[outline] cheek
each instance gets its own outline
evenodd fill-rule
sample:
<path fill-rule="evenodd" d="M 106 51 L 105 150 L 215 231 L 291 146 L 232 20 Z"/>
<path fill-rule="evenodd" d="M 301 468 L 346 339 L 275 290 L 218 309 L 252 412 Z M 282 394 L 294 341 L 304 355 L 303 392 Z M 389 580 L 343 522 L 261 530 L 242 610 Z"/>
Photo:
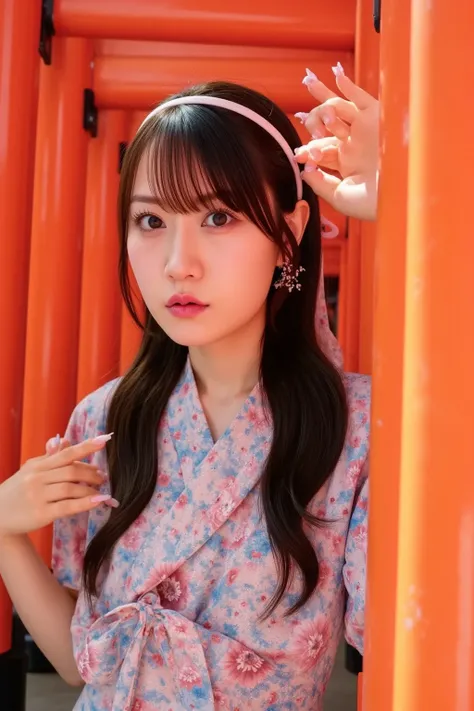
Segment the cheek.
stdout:
<path fill-rule="evenodd" d="M 144 296 L 151 286 L 156 283 L 160 273 L 160 255 L 157 249 L 157 243 L 152 241 L 147 241 L 130 235 L 127 244 L 127 249 L 130 266 L 140 289 Z"/>
<path fill-rule="evenodd" d="M 232 265 L 233 271 L 237 273 L 239 278 L 243 281 L 250 287 L 264 285 L 271 281 L 277 262 L 278 251 L 274 244 L 264 238 L 256 240 L 250 249 L 246 249 L 239 257 L 233 260 Z"/>
<path fill-rule="evenodd" d="M 259 235 L 252 242 L 251 248 L 244 244 L 241 250 L 235 250 L 232 255 L 226 255 L 225 264 L 216 265 L 216 269 L 223 293 L 227 294 L 236 308 L 247 310 L 253 310 L 262 306 L 266 299 L 272 282 L 277 261 L 278 251 L 274 244 Z M 234 298 L 238 295 L 238 301 Z"/>

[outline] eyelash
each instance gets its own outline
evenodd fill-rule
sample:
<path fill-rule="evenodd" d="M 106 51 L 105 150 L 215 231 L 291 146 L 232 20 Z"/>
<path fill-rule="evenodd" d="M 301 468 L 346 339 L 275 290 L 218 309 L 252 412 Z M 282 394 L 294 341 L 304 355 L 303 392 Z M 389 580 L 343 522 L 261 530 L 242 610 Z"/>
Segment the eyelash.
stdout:
<path fill-rule="evenodd" d="M 135 225 L 140 226 L 140 221 L 145 217 L 155 217 L 161 220 L 158 216 L 148 211 L 141 211 L 132 215 L 132 220 Z M 208 213 L 205 218 L 204 221 L 211 215 L 216 214 L 224 214 L 230 217 L 233 221 L 237 221 L 238 219 L 235 214 L 225 209 L 219 209 Z M 210 229 L 219 229 L 222 227 L 227 227 L 230 223 L 225 224 L 227 225 L 219 226 L 214 226 Z M 152 229 L 144 231 L 153 231 Z"/>
<path fill-rule="evenodd" d="M 135 225 L 140 226 L 140 221 L 145 217 L 155 217 L 158 219 L 162 219 L 150 212 L 146 211 L 141 211 L 132 215 L 132 220 Z"/>

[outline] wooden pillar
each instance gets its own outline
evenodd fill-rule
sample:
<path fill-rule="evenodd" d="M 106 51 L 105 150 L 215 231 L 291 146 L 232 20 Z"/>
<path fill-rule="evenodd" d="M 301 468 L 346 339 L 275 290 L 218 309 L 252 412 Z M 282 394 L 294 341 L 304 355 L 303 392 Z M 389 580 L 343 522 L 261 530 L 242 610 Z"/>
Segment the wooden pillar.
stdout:
<path fill-rule="evenodd" d="M 474 244 L 471 225 L 472 185 L 471 168 L 474 163 L 474 138 L 472 130 L 472 99 L 470 91 L 474 81 L 474 64 L 472 60 L 472 29 L 474 25 L 474 6 L 470 0 L 412 1 L 411 38 L 407 264 L 401 480 L 395 664 L 393 709 L 405 711 L 447 711 L 471 711 L 474 707 L 474 485 L 472 465 L 472 443 L 474 400 Z M 460 146 L 453 160 L 453 140 Z"/>
<path fill-rule="evenodd" d="M 0 0 L 0 212 L 2 223 L 0 234 L 1 255 L 0 266 L 0 331 L 2 344 L 0 350 L 0 481 L 16 471 L 20 462 L 21 421 L 28 284 L 28 272 L 33 184 L 39 64 L 38 45 L 40 26 L 40 2 L 28 2 L 28 12 L 25 12 L 25 4 L 14 0 Z M 3 583 L 0 579 L 0 655 L 10 649 L 12 609 Z"/>
<path fill-rule="evenodd" d="M 374 290 L 374 266 L 375 244 L 377 228 L 376 224 L 371 222 L 361 222 L 359 226 L 360 252 L 360 300 L 359 323 L 359 355 L 357 367 L 359 372 L 368 374 L 372 372 L 373 320 Z M 357 9 L 355 51 L 355 82 L 376 98 L 379 94 L 379 36 L 375 31 L 373 23 L 373 0 L 358 0 Z M 353 259 L 357 260 L 356 254 Z"/>
<path fill-rule="evenodd" d="M 22 433 L 22 460 L 42 454 L 47 440 L 59 432 L 63 432 L 76 401 L 79 316 L 85 187 L 88 135 L 83 127 L 84 89 L 90 85 L 90 55 L 88 42 L 80 39 L 58 39 L 54 41 L 51 66 L 41 65 L 32 228 Z M 46 563 L 51 561 L 51 530 L 45 529 L 31 535 Z"/>
<path fill-rule="evenodd" d="M 85 216 L 79 346 L 79 358 L 77 392 L 77 401 L 98 387 L 119 374 L 120 352 L 121 300 L 118 279 L 118 264 L 119 244 L 117 230 L 117 202 L 119 178 L 119 144 L 126 140 L 127 125 L 125 112 L 102 110 L 99 117 L 98 136 L 89 143 Z"/>
<path fill-rule="evenodd" d="M 381 170 L 374 267 L 375 287 L 373 333 L 373 380 L 368 553 L 368 588 L 366 606 L 364 673 L 364 711 L 392 711 L 397 567 L 398 505 L 399 492 L 404 329 L 405 313 L 405 269 L 407 214 L 408 127 L 410 40 L 410 0 L 383 0 L 382 8 L 380 67 L 381 85 Z"/>

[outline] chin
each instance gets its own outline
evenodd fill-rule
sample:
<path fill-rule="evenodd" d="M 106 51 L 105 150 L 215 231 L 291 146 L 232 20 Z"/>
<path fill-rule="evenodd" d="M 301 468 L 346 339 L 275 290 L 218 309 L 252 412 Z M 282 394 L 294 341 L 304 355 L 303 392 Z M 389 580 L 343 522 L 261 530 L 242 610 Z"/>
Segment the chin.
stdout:
<path fill-rule="evenodd" d="M 211 334 L 207 334 L 191 328 L 165 328 L 161 326 L 171 340 L 181 346 L 198 348 L 208 346 L 214 343 L 222 337 L 222 335 Z"/>
<path fill-rule="evenodd" d="M 183 338 L 173 337 L 170 335 L 171 340 L 180 346 L 197 348 L 202 347 L 209 345 L 208 341 L 196 338 L 189 338 L 181 337 Z"/>

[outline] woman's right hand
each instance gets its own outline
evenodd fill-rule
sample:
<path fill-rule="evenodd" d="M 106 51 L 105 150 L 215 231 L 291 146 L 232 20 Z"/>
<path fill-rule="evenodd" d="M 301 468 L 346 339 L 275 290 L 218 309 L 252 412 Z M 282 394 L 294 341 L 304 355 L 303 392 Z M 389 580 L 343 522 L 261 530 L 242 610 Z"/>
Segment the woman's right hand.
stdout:
<path fill-rule="evenodd" d="M 103 435 L 72 446 L 63 442 L 60 447 L 47 447 L 47 454 L 27 461 L 16 474 L 5 480 L 0 486 L 0 536 L 24 534 L 48 525 L 58 518 L 73 516 L 93 509 L 102 503 L 117 507 L 118 503 L 108 495 L 99 494 L 98 488 L 104 483 L 104 475 L 97 467 L 80 461 L 103 448 L 111 436 Z"/>
<path fill-rule="evenodd" d="M 345 98 L 339 96 L 321 82 L 308 70 L 304 82 L 308 89 L 319 105 L 308 114 L 298 114 L 313 139 L 295 152 L 297 161 L 305 164 L 303 178 L 318 196 L 324 199 L 338 211 L 350 217 L 368 220 L 376 220 L 379 158 L 379 101 L 352 82 L 344 73 L 342 66 L 338 64 L 334 69 L 338 89 Z"/>

